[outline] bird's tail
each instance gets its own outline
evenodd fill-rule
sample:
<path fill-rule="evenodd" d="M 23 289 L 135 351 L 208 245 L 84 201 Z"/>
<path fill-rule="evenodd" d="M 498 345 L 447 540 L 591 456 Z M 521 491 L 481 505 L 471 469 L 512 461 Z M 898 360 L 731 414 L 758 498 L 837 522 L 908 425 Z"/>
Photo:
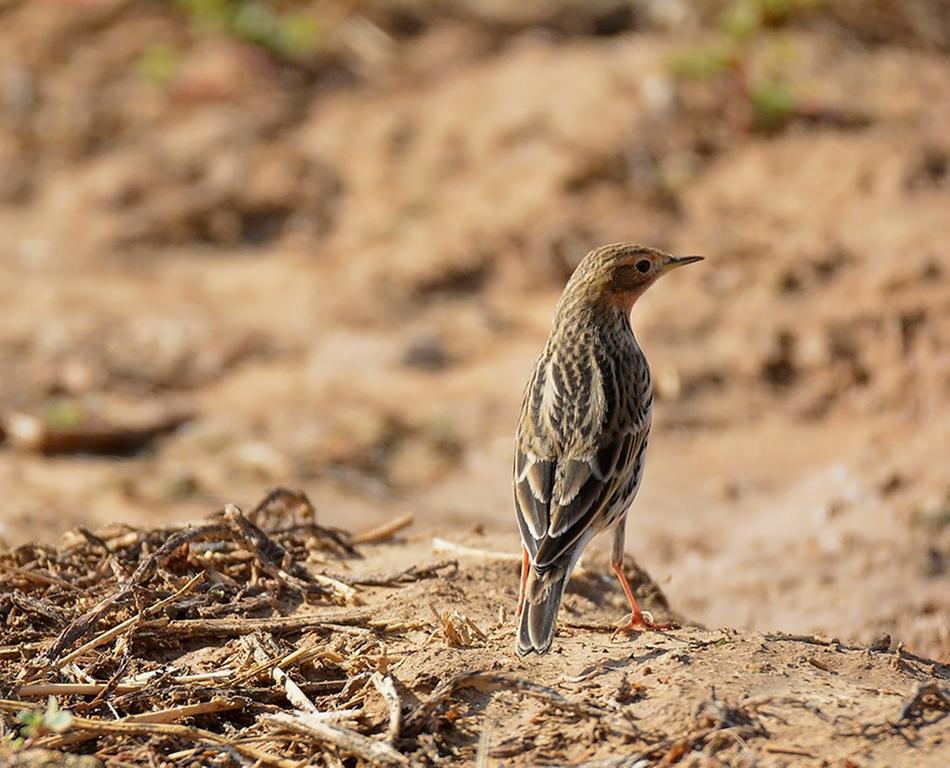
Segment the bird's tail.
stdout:
<path fill-rule="evenodd" d="M 533 652 L 544 655 L 550 648 L 554 637 L 557 617 L 565 589 L 572 570 L 573 556 L 562 557 L 551 566 L 540 571 L 532 567 L 527 581 L 525 599 L 517 631 L 517 652 L 519 656 L 525 656 Z"/>

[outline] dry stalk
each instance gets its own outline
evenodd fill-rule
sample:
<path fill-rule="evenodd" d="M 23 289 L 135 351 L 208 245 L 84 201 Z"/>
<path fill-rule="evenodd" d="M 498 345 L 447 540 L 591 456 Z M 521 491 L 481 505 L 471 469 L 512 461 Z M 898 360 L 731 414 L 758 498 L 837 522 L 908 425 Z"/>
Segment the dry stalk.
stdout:
<path fill-rule="evenodd" d="M 251 636 L 251 640 L 254 646 L 254 657 L 259 665 L 272 664 L 271 674 L 275 682 L 284 689 L 286 698 L 296 709 L 312 713 L 317 712 L 317 708 L 309 698 L 276 662 L 268 657 L 267 653 L 256 637 Z"/>
<path fill-rule="evenodd" d="M 162 634 L 188 638 L 223 636 L 242 636 L 255 631 L 262 631 L 277 635 L 298 633 L 310 630 L 320 630 L 334 624 L 370 624 L 375 617 L 374 611 L 364 610 L 352 610 L 325 613 L 270 617 L 266 618 L 157 620 L 141 623 L 137 629 L 142 630 L 151 629 L 160 630 Z"/>
<path fill-rule="evenodd" d="M 224 511 L 224 518 L 234 534 L 250 548 L 261 570 L 287 587 L 304 595 L 333 596 L 342 602 L 351 602 L 355 596 L 354 589 L 325 576 L 307 574 L 307 579 L 302 575 L 301 570 L 297 568 L 298 573 L 289 573 L 283 564 L 291 562 L 287 551 L 270 537 L 259 527 L 245 517 L 235 504 L 227 504 Z"/>
<path fill-rule="evenodd" d="M 432 547 L 435 552 L 442 552 L 454 554 L 460 556 L 474 557 L 483 559 L 507 561 L 520 563 L 522 558 L 520 554 L 487 550 L 462 545 L 437 537 L 432 539 Z"/>
<path fill-rule="evenodd" d="M 63 668 L 91 650 L 110 641 L 141 621 L 143 617 L 154 615 L 192 591 L 204 577 L 204 573 L 200 572 L 191 579 L 174 594 L 150 607 L 144 611 L 124 621 L 89 641 L 72 652 L 48 664 L 36 672 L 31 679 L 35 679 L 45 672 Z M 49 652 L 45 655 L 49 657 Z"/>
<path fill-rule="evenodd" d="M 71 695 L 84 696 L 90 695 L 98 696 L 109 688 L 108 683 L 33 683 L 20 686 L 14 691 L 17 695 L 27 698 L 54 696 L 67 696 Z M 141 689 L 145 684 L 130 684 L 121 682 L 111 687 L 111 692 L 118 694 L 129 693 Z"/>
<path fill-rule="evenodd" d="M 453 609 L 441 612 L 431 601 L 429 605 L 430 610 L 438 622 L 442 632 L 449 645 L 457 647 L 470 647 L 475 644 L 475 640 L 483 642 L 487 639 L 486 633 L 473 621 L 457 609 Z"/>
<path fill-rule="evenodd" d="M 258 663 L 246 670 L 233 675 L 229 681 L 231 685 L 238 685 L 253 679 L 277 666 L 286 671 L 294 666 L 316 660 L 323 660 L 338 664 L 346 658 L 334 651 L 321 648 L 313 641 L 311 644 L 301 646 L 280 659 L 267 659 Z"/>
<path fill-rule="evenodd" d="M 289 730 L 317 741 L 331 744 L 346 753 L 357 757 L 371 765 L 398 768 L 409 765 L 408 759 L 386 743 L 377 741 L 352 730 L 324 721 L 304 712 L 288 713 L 281 712 L 262 716 L 261 720 L 282 729 Z"/>
<path fill-rule="evenodd" d="M 138 714 L 129 715 L 112 723 L 144 723 L 161 724 L 172 723 L 185 718 L 239 709 L 246 705 L 245 701 L 214 698 L 206 702 L 169 708 Z M 98 735 L 93 732 L 84 732 L 80 733 L 69 733 L 51 737 L 40 741 L 39 746 L 52 749 L 57 749 L 95 739 Z"/>
<path fill-rule="evenodd" d="M 55 586 L 72 591 L 81 591 L 78 587 L 60 579 L 16 566 L 5 566 L 5 572 L 0 575 L 4 577 L 13 576 L 18 576 L 29 581 L 51 586 Z"/>
<path fill-rule="evenodd" d="M 380 543 L 388 540 L 400 531 L 411 525 L 414 521 L 414 517 L 412 513 L 407 513 L 397 517 L 390 521 L 379 526 L 363 532 L 355 534 L 351 540 L 353 544 L 371 544 Z"/>
<path fill-rule="evenodd" d="M 88 718 L 74 717 L 70 733 L 58 738 L 63 738 L 75 735 L 89 735 L 91 739 L 101 734 L 109 734 L 129 736 L 171 736 L 193 741 L 203 741 L 230 747 L 246 757 L 274 768 L 300 768 L 299 761 L 285 759 L 247 745 L 235 742 L 229 738 L 216 733 L 194 727 L 166 722 L 133 721 L 127 718 L 111 721 Z M 19 711 L 23 709 L 36 709 L 38 704 L 31 702 L 0 700 L 0 709 L 8 711 Z M 167 710 L 142 716 L 155 715 L 165 718 L 170 716 Z M 180 717 L 191 716 L 192 714 L 178 715 Z M 245 706 L 242 702 L 235 706 Z M 220 708 L 214 711 L 225 711 Z"/>
<path fill-rule="evenodd" d="M 458 560 L 443 560 L 427 566 L 414 565 L 390 574 L 374 576 L 336 577 L 340 580 L 352 586 L 368 586 L 395 587 L 426 579 L 438 577 L 442 571 L 450 569 L 458 570 Z"/>
<path fill-rule="evenodd" d="M 369 678 L 372 683 L 387 702 L 389 709 L 389 720 L 385 740 L 391 744 L 399 737 L 401 728 L 401 714 L 402 708 L 398 693 L 391 675 L 384 675 L 376 672 Z"/>
<path fill-rule="evenodd" d="M 60 657 L 64 650 L 79 638 L 94 631 L 100 618 L 110 609 L 132 595 L 133 589 L 146 581 L 164 562 L 172 557 L 179 548 L 197 539 L 217 533 L 223 533 L 226 529 L 221 525 L 215 524 L 179 532 L 169 537 L 161 547 L 140 563 L 132 575 L 119 590 L 103 600 L 71 623 L 59 636 L 44 656 L 47 661 L 42 667 L 41 671 L 59 668 L 65 663 Z M 158 610 L 158 604 L 147 611 L 152 615 Z M 165 600 L 161 602 L 162 607 L 168 604 Z"/>

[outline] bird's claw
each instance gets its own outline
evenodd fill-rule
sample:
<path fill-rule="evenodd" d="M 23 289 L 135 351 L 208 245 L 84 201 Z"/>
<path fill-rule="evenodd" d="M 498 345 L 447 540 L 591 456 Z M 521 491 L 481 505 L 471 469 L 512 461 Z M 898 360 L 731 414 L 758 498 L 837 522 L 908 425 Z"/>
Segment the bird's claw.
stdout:
<path fill-rule="evenodd" d="M 617 627 L 613 635 L 614 638 L 621 634 L 630 634 L 636 632 L 641 632 L 655 630 L 667 630 L 679 628 L 677 624 L 668 622 L 659 623 L 655 622 L 651 613 L 646 610 L 638 614 L 631 614 L 629 620 Z"/>

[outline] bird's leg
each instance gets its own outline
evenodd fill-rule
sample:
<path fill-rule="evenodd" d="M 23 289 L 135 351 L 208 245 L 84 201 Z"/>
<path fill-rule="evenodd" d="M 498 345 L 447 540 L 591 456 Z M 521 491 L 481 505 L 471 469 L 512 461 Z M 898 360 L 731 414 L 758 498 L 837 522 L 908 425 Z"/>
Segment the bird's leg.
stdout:
<path fill-rule="evenodd" d="M 631 608 L 631 615 L 629 621 L 618 628 L 617 633 L 627 633 L 636 631 L 655 630 L 663 630 L 675 628 L 673 623 L 655 623 L 649 613 L 644 614 L 639 607 L 623 569 L 622 563 L 612 563 L 612 568 L 620 581 Z"/>
<path fill-rule="evenodd" d="M 527 549 L 523 544 L 522 549 L 523 556 L 522 559 L 522 564 L 520 584 L 519 597 L 516 615 L 516 623 L 519 623 L 523 609 L 526 593 L 526 585 L 529 572 L 529 567 L 530 563 L 529 554 Z"/>
<path fill-rule="evenodd" d="M 623 568 L 623 558 L 625 535 L 625 522 L 623 518 L 615 528 L 611 562 L 611 567 L 620 582 L 631 609 L 631 613 L 629 621 L 617 629 L 617 633 L 627 633 L 654 629 L 661 630 L 674 628 L 675 625 L 668 623 L 654 623 L 649 613 L 644 614 L 639 607 Z"/>

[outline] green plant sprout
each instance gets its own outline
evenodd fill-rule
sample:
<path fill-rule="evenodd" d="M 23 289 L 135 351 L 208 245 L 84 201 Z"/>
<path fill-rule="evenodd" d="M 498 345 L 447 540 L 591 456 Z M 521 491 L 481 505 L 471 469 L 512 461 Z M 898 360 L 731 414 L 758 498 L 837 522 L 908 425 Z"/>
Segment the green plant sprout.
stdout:
<path fill-rule="evenodd" d="M 16 750 L 23 749 L 30 746 L 34 741 L 46 735 L 63 733 L 71 728 L 74 722 L 74 716 L 70 711 L 61 709 L 58 700 L 53 696 L 49 696 L 45 710 L 35 709 L 23 709 L 16 716 L 16 720 L 19 724 L 18 733 L 8 733 L 3 736 L 4 745 Z"/>
<path fill-rule="evenodd" d="M 87 415 L 82 405 L 75 400 L 63 399 L 56 399 L 46 405 L 43 412 L 43 420 L 48 427 L 55 429 L 70 429 L 79 427 L 86 421 Z"/>
<path fill-rule="evenodd" d="M 225 35 L 247 43 L 257 45 L 279 58 L 286 60 L 295 60 L 312 53 L 322 41 L 323 29 L 312 13 L 302 10 L 280 12 L 261 0 L 176 0 L 177 4 L 184 9 L 194 27 L 208 33 Z"/>
<path fill-rule="evenodd" d="M 732 75 L 738 79 L 741 91 L 748 100 L 753 129 L 768 132 L 780 131 L 799 110 L 799 98 L 794 88 L 784 75 L 791 55 L 787 45 L 782 41 L 769 40 L 774 61 L 764 72 L 752 78 L 749 73 L 749 61 L 752 55 L 752 45 L 766 34 L 767 29 L 782 26 L 799 14 L 813 10 L 821 4 L 822 0 L 734 0 L 720 13 L 716 38 L 706 46 L 676 55 L 668 63 L 668 70 L 673 77 L 682 80 L 707 81 Z"/>
<path fill-rule="evenodd" d="M 146 79 L 160 85 L 164 85 L 173 80 L 178 71 L 181 55 L 178 49 L 168 43 L 157 43 L 148 47 L 139 59 L 137 66 L 139 73 Z"/>

